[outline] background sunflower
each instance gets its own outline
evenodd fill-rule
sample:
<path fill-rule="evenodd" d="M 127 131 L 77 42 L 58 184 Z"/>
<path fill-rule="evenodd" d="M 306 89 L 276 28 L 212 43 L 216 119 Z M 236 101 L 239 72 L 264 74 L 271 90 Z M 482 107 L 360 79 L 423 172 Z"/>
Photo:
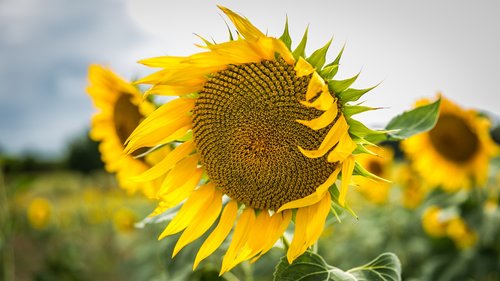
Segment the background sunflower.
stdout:
<path fill-rule="evenodd" d="M 410 160 L 413 167 L 429 185 L 442 188 L 448 191 L 456 191 L 462 188 L 466 189 L 476 186 L 484 185 L 488 175 L 489 162 L 498 151 L 498 147 L 491 138 L 490 131 L 490 121 L 485 117 L 480 115 L 477 111 L 464 109 L 447 99 L 442 97 L 442 102 L 440 108 L 440 115 L 436 125 L 432 130 L 412 137 L 402 142 L 402 147 L 406 155 Z M 429 99 L 418 100 L 417 105 L 429 104 Z"/>

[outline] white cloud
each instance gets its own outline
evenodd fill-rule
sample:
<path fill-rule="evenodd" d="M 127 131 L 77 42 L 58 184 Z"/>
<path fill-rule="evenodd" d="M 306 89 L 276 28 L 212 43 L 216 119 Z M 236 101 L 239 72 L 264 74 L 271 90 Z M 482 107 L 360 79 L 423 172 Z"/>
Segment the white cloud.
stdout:
<path fill-rule="evenodd" d="M 83 131 L 94 110 L 85 92 L 87 68 L 90 63 L 101 63 L 110 66 L 125 77 L 137 74 L 139 67 L 136 63 L 137 56 L 148 42 L 146 37 L 135 26 L 126 13 L 124 2 L 115 0 L 107 1 L 93 0 L 80 2 L 60 0 L 37 1 L 33 0 L 7 0 L 0 3 L 0 52 L 2 56 L 0 67 L 0 146 L 12 152 L 19 152 L 25 150 L 43 150 L 57 153 L 62 151 L 65 141 L 77 132 Z"/>

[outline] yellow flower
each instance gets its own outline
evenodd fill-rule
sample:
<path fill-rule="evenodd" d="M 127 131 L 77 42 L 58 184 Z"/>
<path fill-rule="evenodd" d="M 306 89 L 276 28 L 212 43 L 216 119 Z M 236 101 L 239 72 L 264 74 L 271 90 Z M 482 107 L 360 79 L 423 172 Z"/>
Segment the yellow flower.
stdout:
<path fill-rule="evenodd" d="M 390 147 L 384 147 L 368 146 L 368 148 L 377 155 L 367 154 L 358 154 L 355 159 L 371 173 L 384 179 L 391 179 L 391 172 L 393 164 L 394 153 Z M 381 204 L 387 202 L 391 186 L 390 182 L 382 180 L 375 180 L 360 176 L 355 176 L 353 181 L 358 184 L 358 188 L 365 198 L 374 203 Z"/>
<path fill-rule="evenodd" d="M 28 221 L 33 228 L 38 229 L 43 229 L 47 227 L 50 222 L 51 216 L 53 211 L 51 203 L 47 199 L 38 197 L 34 199 L 30 202 L 28 207 L 27 214 Z"/>
<path fill-rule="evenodd" d="M 116 229 L 121 232 L 129 232 L 133 230 L 134 230 L 134 225 L 137 221 L 137 217 L 135 213 L 131 210 L 127 208 L 121 208 L 117 210 L 116 210 L 113 215 L 113 222 L 115 226 Z"/>
<path fill-rule="evenodd" d="M 430 189 L 429 187 L 425 185 L 420 176 L 412 170 L 411 166 L 405 163 L 397 168 L 395 174 L 397 174 L 395 180 L 401 188 L 402 192 L 402 203 L 404 207 L 410 209 L 414 209 L 418 207 L 424 200 L 428 193 Z"/>
<path fill-rule="evenodd" d="M 143 147 L 152 147 L 175 142 L 175 149 L 160 162 L 135 179 L 147 181 L 166 175 L 157 196 L 159 205 L 152 215 L 160 214 L 168 209 L 180 204 L 180 210 L 161 235 L 159 239 L 183 231 L 174 249 L 174 256 L 184 247 L 208 231 L 219 217 L 218 223 L 202 245 L 195 259 L 194 268 L 221 245 L 234 227 L 231 242 L 222 262 L 221 275 L 244 260 L 255 260 L 270 250 L 288 227 L 294 214 L 295 233 L 286 254 L 290 263 L 317 241 L 321 234 L 332 203 L 345 207 L 347 190 L 353 172 L 373 177 L 355 162 L 353 153 L 365 152 L 365 137 L 381 133 L 367 128 L 350 116 L 373 108 L 348 105 L 371 89 L 359 90 L 348 88 L 358 77 L 338 81 L 333 79 L 338 69 L 340 54 L 334 62 L 325 65 L 325 56 L 330 42 L 307 58 L 304 53 L 307 35 L 292 53 L 288 27 L 279 39 L 265 35 L 247 20 L 224 7 L 220 7 L 238 29 L 238 39 L 218 44 L 205 41 L 202 52 L 185 57 L 160 57 L 144 60 L 143 64 L 161 69 L 138 82 L 153 85 L 146 93 L 179 97 L 158 108 L 141 123 L 128 139 L 126 151 L 132 152 Z M 339 191 L 334 184 L 339 174 L 343 175 Z"/>
<path fill-rule="evenodd" d="M 424 231 L 428 234 L 433 237 L 442 237 L 446 235 L 447 227 L 447 223 L 449 219 L 442 211 L 442 209 L 436 206 L 432 206 L 427 208 L 424 212 L 422 219 L 422 224 Z"/>
<path fill-rule="evenodd" d="M 444 190 L 452 192 L 462 188 L 468 189 L 476 185 L 483 185 L 487 178 L 489 162 L 493 155 L 497 153 L 498 148 L 492 140 L 489 133 L 490 123 L 488 119 L 479 115 L 476 111 L 463 109 L 449 100 L 442 98 L 440 109 L 440 114 L 436 126 L 428 132 L 414 136 L 402 142 L 402 147 L 408 157 L 412 162 L 414 168 L 431 186 L 441 186 Z M 424 99 L 418 102 L 419 106 L 430 102 Z"/>
<path fill-rule="evenodd" d="M 130 178 L 143 172 L 150 168 L 153 163 L 149 158 L 135 158 L 133 157 L 145 151 L 139 151 L 132 155 L 127 155 L 123 153 L 124 143 L 131 133 L 144 118 L 148 114 L 154 111 L 155 107 L 152 103 L 143 100 L 141 92 L 133 85 L 119 77 L 110 70 L 97 65 L 92 65 L 89 69 L 89 76 L 90 84 L 87 90 L 92 99 L 95 107 L 101 111 L 93 116 L 90 134 L 91 138 L 97 141 L 100 141 L 99 148 L 103 162 L 107 171 L 115 173 L 120 186 L 131 193 L 133 193 L 139 190 L 149 197 L 153 197 L 156 192 L 153 183 L 145 182 L 139 183 L 132 180 Z"/>
<path fill-rule="evenodd" d="M 447 236 L 449 237 L 454 241 L 455 245 L 459 248 L 464 249 L 472 247 L 477 241 L 477 236 L 467 225 L 464 220 L 460 217 L 453 217 L 447 224 L 447 230 L 446 228 Z"/>
<path fill-rule="evenodd" d="M 454 212 L 444 210 L 436 206 L 429 206 L 424 212 L 422 219 L 422 226 L 427 234 L 435 238 L 446 237 L 450 238 L 458 248 L 463 249 L 472 247 L 477 242 L 477 236 L 475 232 L 469 228 L 464 220 Z"/>

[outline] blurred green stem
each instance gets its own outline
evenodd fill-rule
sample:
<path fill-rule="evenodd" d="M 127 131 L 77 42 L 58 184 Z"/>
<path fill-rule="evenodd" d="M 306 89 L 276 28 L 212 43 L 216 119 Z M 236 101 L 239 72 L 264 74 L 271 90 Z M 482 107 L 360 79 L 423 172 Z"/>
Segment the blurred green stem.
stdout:
<path fill-rule="evenodd" d="M 11 241 L 12 225 L 12 221 L 10 220 L 9 203 L 7 193 L 7 187 L 4 180 L 3 172 L 3 168 L 0 164 L 0 221 L 2 222 L 0 231 L 0 249 L 2 253 L 3 280 L 8 281 L 15 281 L 14 271 L 15 267 L 14 260 L 14 252 L 13 247 Z"/>
<path fill-rule="evenodd" d="M 248 281 L 253 281 L 253 277 L 252 264 L 251 266 L 250 262 L 247 261 L 242 263 L 242 267 L 244 272 L 245 280 Z"/>
<path fill-rule="evenodd" d="M 316 241 L 312 246 L 311 252 L 312 250 L 312 252 L 317 254 L 318 252 L 318 242 Z"/>

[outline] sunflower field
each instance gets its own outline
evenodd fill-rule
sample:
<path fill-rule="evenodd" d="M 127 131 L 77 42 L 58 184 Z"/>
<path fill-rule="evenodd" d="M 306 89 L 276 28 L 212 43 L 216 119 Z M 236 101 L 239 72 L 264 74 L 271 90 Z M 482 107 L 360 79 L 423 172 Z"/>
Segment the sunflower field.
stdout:
<path fill-rule="evenodd" d="M 383 100 L 373 96 L 364 103 L 364 95 L 377 87 L 357 88 L 358 74 L 346 79 L 337 77 L 345 48 L 338 49 L 330 62 L 327 58 L 332 39 L 322 46 L 308 46 L 308 28 L 301 38 L 292 38 L 288 18 L 281 34 L 271 35 L 247 18 L 223 6 L 218 6 L 228 25 L 227 41 L 219 42 L 198 35 L 199 52 L 184 56 L 156 54 L 138 61 L 150 69 L 150 74 L 131 80 L 122 78 L 108 67 L 97 64 L 89 65 L 86 91 L 95 108 L 88 134 L 72 147 L 64 160 L 50 162 L 34 159 L 16 159 L 0 154 L 0 250 L 0 280 L 140 280 L 248 280 L 359 281 L 433 280 L 442 281 L 463 280 L 486 281 L 500 280 L 500 127 L 497 117 L 478 108 L 463 107 L 440 91 L 407 103 L 409 107 L 380 128 L 373 128 L 357 119 L 362 113 L 383 109 Z"/>

